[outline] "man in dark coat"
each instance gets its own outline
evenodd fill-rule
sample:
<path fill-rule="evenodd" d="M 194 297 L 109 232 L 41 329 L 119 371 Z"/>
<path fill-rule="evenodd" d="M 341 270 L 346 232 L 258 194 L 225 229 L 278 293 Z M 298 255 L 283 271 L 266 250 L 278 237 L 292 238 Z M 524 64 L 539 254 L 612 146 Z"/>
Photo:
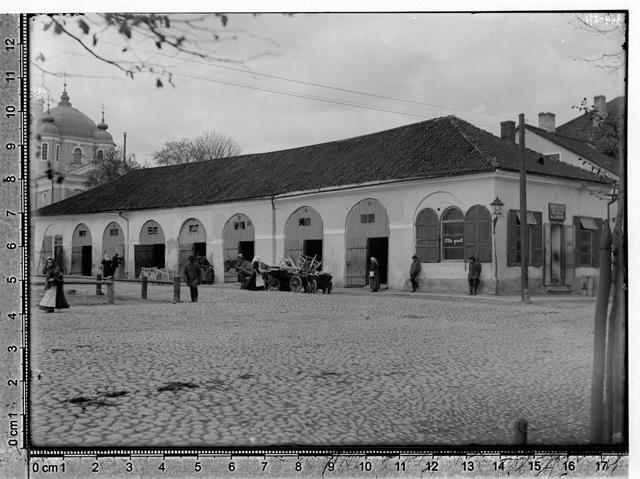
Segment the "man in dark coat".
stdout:
<path fill-rule="evenodd" d="M 477 295 L 477 289 L 479 284 L 479 280 L 481 272 L 481 265 L 474 256 L 471 256 L 469 260 L 469 271 L 468 275 L 469 291 L 468 295 Z"/>
<path fill-rule="evenodd" d="M 413 254 L 412 258 L 412 262 L 410 268 L 410 280 L 412 288 L 412 292 L 416 292 L 418 287 L 418 276 L 421 270 L 421 264 L 417 256 Z"/>
<path fill-rule="evenodd" d="M 198 289 L 197 287 L 200 282 L 201 275 L 201 271 L 200 266 L 195 260 L 195 256 L 188 256 L 188 263 L 185 265 L 183 275 L 185 281 L 189 287 L 192 302 L 197 302 L 198 298 Z"/>

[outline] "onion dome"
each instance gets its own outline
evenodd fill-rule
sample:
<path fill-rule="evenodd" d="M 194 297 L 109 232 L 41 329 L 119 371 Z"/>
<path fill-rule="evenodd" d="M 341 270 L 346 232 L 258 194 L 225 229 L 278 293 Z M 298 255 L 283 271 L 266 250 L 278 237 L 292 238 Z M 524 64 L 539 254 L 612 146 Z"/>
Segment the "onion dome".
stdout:
<path fill-rule="evenodd" d="M 111 133 L 107 132 L 108 126 L 104 121 L 104 108 L 102 111 L 102 117 L 101 122 L 97 126 L 97 130 L 94 134 L 94 138 L 98 141 L 102 143 L 113 143 L 113 139 Z"/>
<path fill-rule="evenodd" d="M 54 136 L 58 136 L 60 134 L 59 129 L 55 123 L 55 118 L 48 109 L 41 119 L 41 123 L 38 131 L 40 135 Z"/>
<path fill-rule="evenodd" d="M 60 98 L 58 105 L 50 110 L 50 114 L 54 117 L 60 135 L 67 137 L 86 139 L 93 139 L 97 128 L 95 123 L 89 117 L 72 106 L 69 100 L 65 84 L 65 88 Z"/>

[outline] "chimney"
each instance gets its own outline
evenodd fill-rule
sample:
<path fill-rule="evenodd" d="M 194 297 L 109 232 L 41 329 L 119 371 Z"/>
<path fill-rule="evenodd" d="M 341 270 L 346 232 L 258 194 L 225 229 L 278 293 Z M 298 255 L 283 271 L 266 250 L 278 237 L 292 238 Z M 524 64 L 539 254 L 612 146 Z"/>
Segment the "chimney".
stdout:
<path fill-rule="evenodd" d="M 515 134 L 516 132 L 515 121 L 507 120 L 500 122 L 501 132 L 501 139 L 515 144 Z"/>
<path fill-rule="evenodd" d="M 594 108 L 593 123 L 593 127 L 599 127 L 607 117 L 606 98 L 604 95 L 599 95 L 594 97 Z"/>
<path fill-rule="evenodd" d="M 548 132 L 555 132 L 555 114 L 550 112 L 541 112 L 538 114 L 539 122 L 539 128 L 540 128 Z"/>

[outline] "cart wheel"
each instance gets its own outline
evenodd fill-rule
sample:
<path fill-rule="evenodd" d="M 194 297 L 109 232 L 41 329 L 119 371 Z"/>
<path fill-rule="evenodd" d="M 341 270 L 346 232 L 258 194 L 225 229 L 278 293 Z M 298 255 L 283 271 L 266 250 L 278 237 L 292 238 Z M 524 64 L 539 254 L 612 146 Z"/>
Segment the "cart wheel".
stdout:
<path fill-rule="evenodd" d="M 314 279 L 309 279 L 307 283 L 306 292 L 309 293 L 313 294 L 317 292 L 318 287 L 317 286 L 317 281 Z"/>
<path fill-rule="evenodd" d="M 299 292 L 302 288 L 302 280 L 299 276 L 295 275 L 291 277 L 290 282 L 290 288 L 292 292 Z"/>
<path fill-rule="evenodd" d="M 269 291 L 279 291 L 280 289 L 280 281 L 276 278 L 271 278 L 271 279 L 268 283 L 268 287 Z"/>

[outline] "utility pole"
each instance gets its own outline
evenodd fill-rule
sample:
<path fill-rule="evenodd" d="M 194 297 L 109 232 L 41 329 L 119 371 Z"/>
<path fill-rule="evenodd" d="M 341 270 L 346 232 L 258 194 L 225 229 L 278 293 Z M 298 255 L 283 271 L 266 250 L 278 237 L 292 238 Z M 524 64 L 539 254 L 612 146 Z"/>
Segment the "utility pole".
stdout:
<path fill-rule="evenodd" d="M 126 148 L 126 146 L 127 133 L 125 130 L 123 133 L 124 137 L 123 154 L 123 161 L 125 172 L 127 169 Z"/>
<path fill-rule="evenodd" d="M 526 160 L 525 137 L 525 118 L 523 112 L 519 116 L 519 140 L 521 153 L 520 176 L 520 212 L 521 244 L 521 299 L 523 303 L 529 303 L 530 301 L 528 286 L 528 260 L 529 252 L 528 229 L 527 207 L 526 194 Z"/>

